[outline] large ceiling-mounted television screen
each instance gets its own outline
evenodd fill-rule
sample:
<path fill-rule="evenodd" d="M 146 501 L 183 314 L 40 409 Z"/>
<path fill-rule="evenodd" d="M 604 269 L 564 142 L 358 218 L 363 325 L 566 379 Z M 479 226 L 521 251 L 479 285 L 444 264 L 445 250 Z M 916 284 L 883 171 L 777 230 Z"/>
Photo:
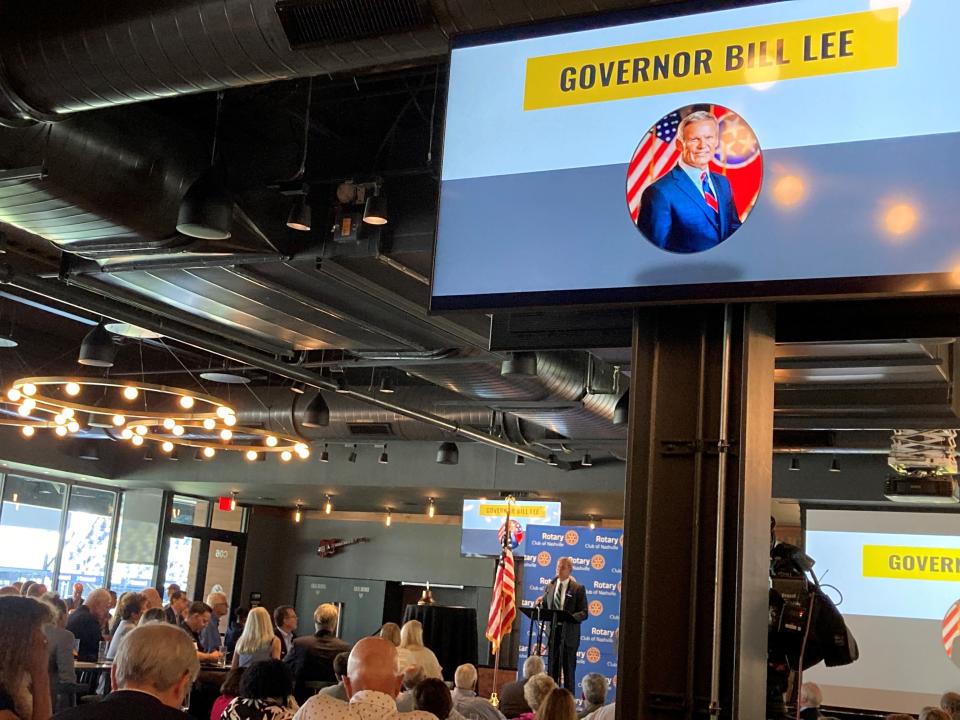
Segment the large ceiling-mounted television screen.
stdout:
<path fill-rule="evenodd" d="M 960 3 L 950 0 L 797 0 L 671 17 L 674 6 L 616 18 L 617 25 L 590 26 L 591 20 L 461 38 L 452 51 L 433 285 L 432 309 L 497 308 L 595 302 L 622 302 L 880 293 L 926 293 L 960 290 L 960 215 L 957 211 L 956 159 L 960 156 L 960 99 L 945 69 L 960 21 Z"/>
<path fill-rule="evenodd" d="M 467 556 L 484 556 L 495 557 L 500 554 L 506 525 L 507 504 L 505 500 L 465 499 L 463 503 L 461 553 Z M 516 501 L 510 507 L 511 547 L 514 554 L 520 556 L 525 554 L 527 528 L 531 525 L 559 526 L 561 517 L 561 502 Z"/>

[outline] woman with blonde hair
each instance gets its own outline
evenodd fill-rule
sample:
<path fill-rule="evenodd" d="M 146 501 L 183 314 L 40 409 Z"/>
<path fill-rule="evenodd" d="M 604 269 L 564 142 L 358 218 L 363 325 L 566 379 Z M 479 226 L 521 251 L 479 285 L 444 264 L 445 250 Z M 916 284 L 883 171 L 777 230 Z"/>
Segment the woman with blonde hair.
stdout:
<path fill-rule="evenodd" d="M 0 597 L 0 656 L 0 720 L 49 720 L 51 713 L 51 700 L 47 642 L 43 629 L 51 614 L 47 606 L 31 598 L 11 596 Z"/>
<path fill-rule="evenodd" d="M 389 640 L 394 646 L 399 647 L 401 643 L 401 633 L 399 625 L 392 622 L 388 622 L 383 624 L 379 632 L 379 636 L 384 639 Z"/>
<path fill-rule="evenodd" d="M 423 631 L 422 624 L 416 620 L 410 620 L 403 625 L 400 634 L 400 644 L 398 650 L 400 669 L 402 670 L 412 665 L 418 665 L 422 667 L 426 678 L 433 678 L 442 679 L 442 669 L 435 654 L 423 644 Z"/>
<path fill-rule="evenodd" d="M 280 639 L 275 635 L 271 616 L 264 607 L 256 607 L 249 612 L 242 634 L 237 642 L 232 661 L 232 667 L 245 667 L 255 662 L 263 660 L 279 660 L 281 652 Z"/>
<path fill-rule="evenodd" d="M 576 705 L 573 696 L 568 690 L 561 688 L 553 688 L 536 710 L 536 720 L 577 720 Z"/>

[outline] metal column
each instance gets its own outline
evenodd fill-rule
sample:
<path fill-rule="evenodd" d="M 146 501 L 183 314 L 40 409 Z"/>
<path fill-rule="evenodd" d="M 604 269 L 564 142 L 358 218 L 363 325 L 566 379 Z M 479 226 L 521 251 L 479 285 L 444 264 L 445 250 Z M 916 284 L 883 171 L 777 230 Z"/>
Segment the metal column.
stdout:
<path fill-rule="evenodd" d="M 630 437 L 625 505 L 625 531 L 619 658 L 618 719 L 713 718 L 756 720 L 764 717 L 765 695 L 769 533 L 772 451 L 774 343 L 773 308 L 765 304 L 639 310 L 635 316 L 630 401 Z"/>

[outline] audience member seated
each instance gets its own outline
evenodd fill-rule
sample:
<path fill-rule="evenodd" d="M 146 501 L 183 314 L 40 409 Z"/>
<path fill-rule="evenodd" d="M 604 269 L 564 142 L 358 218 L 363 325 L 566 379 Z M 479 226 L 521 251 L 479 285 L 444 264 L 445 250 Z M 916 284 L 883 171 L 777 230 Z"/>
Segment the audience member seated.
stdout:
<path fill-rule="evenodd" d="M 299 703 L 303 703 L 314 693 L 307 683 L 336 683 L 336 677 L 333 671 L 333 658 L 341 652 L 350 652 L 350 645 L 335 636 L 335 631 L 339 614 L 335 605 L 325 603 L 318 606 L 314 614 L 315 635 L 297 638 L 294 642 L 294 650 L 285 658 L 285 662 L 289 663 L 295 679 L 295 697 Z"/>
<path fill-rule="evenodd" d="M 581 679 L 581 691 L 584 704 L 583 708 L 577 714 L 578 720 L 583 718 L 597 710 L 605 704 L 608 687 L 608 682 L 605 676 L 598 673 L 589 673 Z"/>
<path fill-rule="evenodd" d="M 221 720 L 291 720 L 298 708 L 292 697 L 293 683 L 289 668 L 281 661 L 273 659 L 254 662 L 246 667 L 246 671 L 240 681 L 239 695 L 233 699 L 223 712 Z"/>
<path fill-rule="evenodd" d="M 111 599 L 109 592 L 103 588 L 98 588 L 90 593 L 86 600 L 70 614 L 66 627 L 79 641 L 78 660 L 95 662 L 98 658 L 99 644 L 103 638 L 104 626 L 109 616 L 109 610 Z"/>
<path fill-rule="evenodd" d="M 137 625 L 140 626 L 155 622 L 166 623 L 166 617 L 163 608 L 158 608 L 154 607 L 142 613 L 141 617 Z"/>
<path fill-rule="evenodd" d="M 172 601 L 174 594 L 182 590 L 180 586 L 176 583 L 172 583 L 167 586 L 166 592 L 167 602 L 169 603 Z"/>
<path fill-rule="evenodd" d="M 527 658 L 523 666 L 522 678 L 505 684 L 501 688 L 498 694 L 500 702 L 500 711 L 508 718 L 516 718 L 531 711 L 523 695 L 523 689 L 528 680 L 535 675 L 542 674 L 545 669 L 542 657 L 534 655 Z"/>
<path fill-rule="evenodd" d="M 210 720 L 220 720 L 223 712 L 233 699 L 240 695 L 240 682 L 247 668 L 237 667 L 229 670 L 220 688 L 220 694 L 213 703 L 210 716 Z"/>
<path fill-rule="evenodd" d="M 11 586 L 0 587 L 0 597 L 5 596 L 19 596 L 19 592 L 17 588 L 11 585 Z"/>
<path fill-rule="evenodd" d="M 399 647 L 400 669 L 404 668 L 409 665 L 422 665 L 426 678 L 433 678 L 442 679 L 442 669 L 436 656 L 431 649 L 424 646 L 423 641 L 423 631 L 422 624 L 416 620 L 410 620 L 404 624 L 401 630 L 401 642 Z"/>
<path fill-rule="evenodd" d="M 799 716 L 801 720 L 833 720 L 823 715 L 820 709 L 822 702 L 822 691 L 816 683 L 809 682 L 801 685 L 799 698 L 800 708 L 800 712 Z"/>
<path fill-rule="evenodd" d="M 20 588 L 20 597 L 27 597 L 27 594 L 32 587 L 36 584 L 35 581 L 29 580 L 23 583 Z"/>
<path fill-rule="evenodd" d="M 271 617 L 266 608 L 257 607 L 250 611 L 243 631 L 237 643 L 232 662 L 232 667 L 246 667 L 259 661 L 275 659 L 279 661 L 281 654 L 281 643 L 274 633 Z"/>
<path fill-rule="evenodd" d="M 562 688 L 554 688 L 539 705 L 536 714 L 537 720 L 576 720 L 576 706 L 573 695 L 567 690 Z"/>
<path fill-rule="evenodd" d="M 469 663 L 461 665 L 456 669 L 454 678 L 455 688 L 452 694 L 455 710 L 461 715 L 469 720 L 505 720 L 504 715 L 490 704 L 487 699 L 479 697 L 476 692 L 478 677 L 478 672 L 475 666 Z"/>
<path fill-rule="evenodd" d="M 396 700 L 403 678 L 398 672 L 398 649 L 390 642 L 381 638 L 368 637 L 358 641 L 350 653 L 344 684 L 350 702 L 344 703 L 327 695 L 319 694 L 308 699 L 295 716 L 294 720 L 438 720 L 434 715 L 420 711 L 404 713 L 397 710 Z"/>
<path fill-rule="evenodd" d="M 413 690 L 416 710 L 432 713 L 440 720 L 464 720 L 463 716 L 455 709 L 451 693 L 448 687 L 442 680 L 434 678 L 428 678 L 419 683 Z"/>
<path fill-rule="evenodd" d="M 398 696 L 396 701 L 397 709 L 401 712 L 410 712 L 416 709 L 416 705 L 413 690 L 426 679 L 422 666 L 418 665 L 410 665 L 405 668 L 401 667 L 403 680 L 402 681 L 402 691 Z"/>
<path fill-rule="evenodd" d="M 201 649 L 200 636 L 212 617 L 212 609 L 205 603 L 197 601 L 189 605 L 185 618 L 180 627 L 189 634 L 197 649 L 197 657 L 202 662 L 216 662 L 220 657 L 219 651 L 205 652 Z"/>
<path fill-rule="evenodd" d="M 539 674 L 530 678 L 524 687 L 524 697 L 531 711 L 523 714 L 519 716 L 519 720 L 535 720 L 537 717 L 537 709 L 551 691 L 558 687 L 552 678 L 545 674 Z"/>
<path fill-rule="evenodd" d="M 108 626 L 107 634 L 111 640 L 112 639 L 122 619 L 120 615 L 119 608 L 129 594 L 129 592 L 124 592 L 120 597 L 117 603 L 117 612 L 112 613 Z"/>
<path fill-rule="evenodd" d="M 75 582 L 72 589 L 73 592 L 71 597 L 66 602 L 68 609 L 68 613 L 78 609 L 83 603 L 83 597 L 84 585 L 80 582 Z"/>
<path fill-rule="evenodd" d="M 233 620 L 228 629 L 224 639 L 224 645 L 227 651 L 228 655 L 233 655 L 237 643 L 242 633 L 249 610 L 243 607 L 239 607 L 234 613 Z"/>
<path fill-rule="evenodd" d="M 349 653 L 345 652 L 341 652 L 334 657 L 333 664 L 333 670 L 337 680 L 337 684 L 322 688 L 318 693 L 326 695 L 345 702 L 348 700 L 344 684 L 344 677 L 346 676 Z"/>
<path fill-rule="evenodd" d="M 180 709 L 199 671 L 199 664 L 193 644 L 183 631 L 167 624 L 150 624 L 133 630 L 126 637 L 111 668 L 112 692 L 99 703 L 86 704 L 57 714 L 54 720 L 183 720 L 188 717 Z"/>
<path fill-rule="evenodd" d="M 0 636 L 2 643 L 0 654 L 0 720 L 48 720 L 51 713 L 51 701 L 50 680 L 48 672 L 49 660 L 43 624 L 50 620 L 50 612 L 47 606 L 31 598 L 6 596 L 0 598 Z"/>
<path fill-rule="evenodd" d="M 164 609 L 166 621 L 171 624 L 179 626 L 183 620 L 183 614 L 190 604 L 190 602 L 186 594 L 176 589 L 170 596 L 170 601 Z"/>
<path fill-rule="evenodd" d="M 386 639 L 393 643 L 395 646 L 399 647 L 401 643 L 401 634 L 399 625 L 392 622 L 388 622 L 383 624 L 379 632 L 379 637 Z"/>
<path fill-rule="evenodd" d="M 296 637 L 295 631 L 298 624 L 298 617 L 294 607 L 287 605 L 281 605 L 276 608 L 273 613 L 274 627 L 274 632 L 281 643 L 280 654 L 280 659 L 284 659 L 291 650 L 292 652 L 293 642 Z"/>
<path fill-rule="evenodd" d="M 605 705 L 587 716 L 586 716 L 585 720 L 615 720 L 616 708 L 615 702 Z M 912 716 L 909 720 L 913 720 Z"/>
<path fill-rule="evenodd" d="M 106 655 L 108 660 L 114 660 L 126 635 L 138 625 L 142 613 L 141 611 L 143 599 L 141 594 L 136 592 L 127 592 L 120 598 L 115 616 L 120 620 L 111 638 Z M 108 676 L 101 672 L 98 687 L 98 693 L 105 696 L 110 690 Z"/>
<path fill-rule="evenodd" d="M 39 600 L 44 595 L 49 591 L 46 586 L 40 583 L 32 583 L 29 588 L 29 589 L 24 592 L 24 596 Z"/>
<path fill-rule="evenodd" d="M 938 707 L 929 706 L 924 708 L 919 715 L 918 720 L 952 720 L 951 716 L 944 710 Z"/>
<path fill-rule="evenodd" d="M 952 717 L 950 718 L 957 718 L 960 713 L 960 693 L 954 692 L 945 692 L 940 699 L 940 707 Z"/>
<path fill-rule="evenodd" d="M 212 609 L 212 613 L 210 621 L 201 634 L 200 641 L 200 647 L 203 651 L 208 652 L 218 651 L 222 645 L 219 627 L 220 618 L 228 614 L 229 608 L 226 597 L 224 593 L 215 591 L 208 594 L 206 604 Z"/>
<path fill-rule="evenodd" d="M 143 590 L 140 593 L 143 599 L 143 603 L 142 608 L 143 612 L 156 608 L 162 610 L 163 606 L 162 600 L 158 591 L 154 588 L 150 587 Z"/>
<path fill-rule="evenodd" d="M 65 602 L 53 593 L 47 593 L 42 599 L 49 607 L 51 616 L 42 628 L 47 640 L 49 678 L 53 711 L 55 712 L 72 706 L 74 693 L 81 689 L 76 680 L 73 646 L 75 638 L 65 627 L 67 616 L 67 608 Z"/>

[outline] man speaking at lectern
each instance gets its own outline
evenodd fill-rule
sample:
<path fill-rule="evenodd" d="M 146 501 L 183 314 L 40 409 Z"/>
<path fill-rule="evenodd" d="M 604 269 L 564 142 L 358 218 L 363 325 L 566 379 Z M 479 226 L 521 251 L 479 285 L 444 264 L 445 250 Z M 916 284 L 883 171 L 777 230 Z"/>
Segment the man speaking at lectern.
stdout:
<path fill-rule="evenodd" d="M 580 642 L 580 623 L 588 617 L 588 606 L 585 588 L 571 577 L 573 562 L 570 557 L 560 557 L 556 565 L 556 577 L 547 585 L 543 594 L 537 601 L 548 609 L 562 610 L 572 615 L 575 622 L 560 623 L 554 624 L 551 628 L 548 650 L 549 674 L 560 686 L 574 693 L 577 652 Z"/>

